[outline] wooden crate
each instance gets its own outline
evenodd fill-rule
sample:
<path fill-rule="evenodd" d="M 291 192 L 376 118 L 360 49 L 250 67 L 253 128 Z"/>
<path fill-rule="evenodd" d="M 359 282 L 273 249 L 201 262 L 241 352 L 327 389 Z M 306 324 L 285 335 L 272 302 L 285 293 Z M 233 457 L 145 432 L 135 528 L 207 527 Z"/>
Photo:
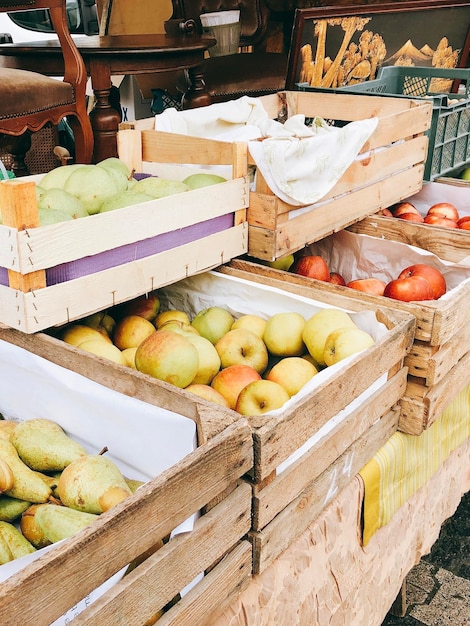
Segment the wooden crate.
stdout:
<path fill-rule="evenodd" d="M 240 479 L 252 466 L 251 430 L 245 419 L 228 420 L 231 412 L 220 415 L 212 404 L 212 436 L 205 442 L 147 482 L 138 491 L 71 538 L 58 544 L 0 584 L 0 622 L 5 626 L 17 626 L 20 614 L 22 623 L 47 626 L 71 609 L 66 618 L 77 624 L 113 626 L 118 622 L 136 626 L 146 623 L 169 624 L 205 624 L 207 617 L 219 611 L 249 583 L 252 567 L 252 547 L 246 537 L 250 528 L 251 508 L 251 488 Z M 146 432 L 139 433 L 139 407 L 129 415 L 129 441 L 141 436 L 141 451 L 145 446 L 150 459 L 154 447 Z M 183 521 L 198 513 L 193 530 L 167 538 Z M 57 400 L 46 407 L 47 415 L 62 424 L 62 410 Z M 116 574 L 125 571 L 124 575 L 100 596 L 100 586 Z M 114 416 L 106 418 L 113 433 L 117 427 L 126 438 L 121 414 L 120 420 L 113 424 Z M 93 408 L 98 420 L 102 391 L 94 392 Z M 90 362 L 86 366 L 98 379 L 103 364 Z M 190 400 L 181 414 L 192 419 L 195 409 Z M 83 440 L 93 442 L 93 434 L 82 425 Z M 7 401 L 9 412 L 18 400 L 14 398 Z M 47 377 L 45 366 L 40 367 L 43 383 Z M 69 387 L 68 395 L 72 403 L 75 397 Z M 76 610 L 77 605 L 82 612 L 72 620 Z M 28 387 L 28 375 L 20 383 Z M 37 356 L 28 352 L 29 358 L 37 360 Z M 96 385 L 77 375 L 77 379 Z M 0 404 L 3 413 L 5 404 L 4 398 Z M 34 336 L 17 333 L 27 339 Z M 80 436 L 80 423 L 75 426 Z M 59 385 L 54 378 L 54 390 Z M 137 403 L 133 398 L 127 404 Z M 138 388 L 134 395 L 139 399 Z M 181 594 L 186 587 L 189 593 Z"/>
<path fill-rule="evenodd" d="M 470 256 L 470 232 L 462 229 L 451 229 L 438 226 L 412 222 L 396 218 L 386 217 L 377 214 L 367 217 L 347 228 L 352 232 L 360 233 L 409 244 L 425 249 L 448 261 L 458 262 Z M 425 184 L 420 192 L 407 199 L 417 208 L 423 217 L 431 205 L 438 202 L 449 202 L 455 205 L 459 212 L 460 217 L 470 215 L 470 183 L 459 179 L 439 178 L 435 182 Z"/>
<path fill-rule="evenodd" d="M 413 346 L 404 360 L 409 372 L 406 390 L 400 401 L 401 408 L 399 430 L 406 433 L 417 435 L 430 426 L 452 399 L 470 381 L 470 332 L 468 328 L 468 304 L 470 293 L 470 267 L 450 263 L 449 267 L 454 268 L 464 277 L 461 283 L 450 289 L 446 298 L 435 301 L 411 302 L 402 302 L 299 276 L 278 270 L 273 270 L 259 264 L 234 261 L 237 266 L 247 267 L 264 281 L 271 276 L 283 281 L 284 289 L 291 291 L 292 285 L 310 285 L 313 294 L 318 289 L 329 296 L 342 294 L 346 298 L 352 297 L 351 308 L 386 306 L 411 313 L 417 321 Z M 337 250 L 342 249 L 338 234 L 323 241 L 321 250 L 315 245 L 309 248 L 313 254 L 322 253 L 330 243 Z M 412 263 L 406 263 L 406 244 L 402 257 L 402 268 Z M 387 241 L 387 246 L 404 246 L 398 242 Z M 349 233 L 349 237 L 363 237 L 359 234 Z M 381 250 L 385 242 L 378 239 Z M 391 270 L 394 278 L 400 272 Z"/>
<path fill-rule="evenodd" d="M 304 114 L 306 118 L 318 116 L 337 122 L 347 122 L 365 119 L 375 116 L 379 121 L 377 128 L 363 148 L 360 155 L 326 196 L 306 210 L 287 204 L 274 195 L 258 172 L 256 190 L 250 194 L 250 203 L 248 211 L 249 235 L 249 255 L 264 260 L 273 260 L 300 249 L 307 243 L 311 243 L 343 228 L 382 208 L 413 194 L 421 188 L 427 151 L 427 139 L 424 134 L 431 124 L 432 104 L 410 100 L 345 94 L 311 93 L 295 91 L 263 96 L 261 100 L 270 117 L 282 121 L 296 114 Z"/>
<path fill-rule="evenodd" d="M 398 402 L 405 390 L 407 372 L 402 362 L 413 341 L 415 321 L 411 315 L 380 307 L 376 312 L 369 310 L 368 319 L 374 326 L 383 325 L 383 332 L 374 346 L 345 365 L 319 376 L 317 385 L 275 416 L 248 416 L 254 455 L 253 468 L 246 472 L 246 478 L 253 490 L 253 516 L 251 528 L 254 547 L 254 571 L 260 571 L 312 518 L 354 475 L 398 427 Z M 21 346 L 64 367 L 84 375 L 121 392 L 176 410 L 188 403 L 201 421 L 202 436 L 217 426 L 213 421 L 236 414 L 198 399 L 184 390 L 177 389 L 133 370 L 109 363 L 43 333 L 28 335 L 9 328 L 1 328 L 0 338 Z M 198 286 L 206 304 L 225 304 L 238 313 L 260 311 L 300 311 L 307 317 L 323 305 L 324 299 L 315 300 L 308 289 L 299 289 L 297 293 L 286 293 L 278 282 L 275 287 L 256 283 L 248 272 L 239 274 L 225 265 L 219 271 L 193 277 L 159 290 L 162 306 L 179 289 L 189 301 L 194 287 Z M 277 536 L 277 522 L 269 526 L 288 505 L 295 511 L 290 524 L 275 543 L 269 541 L 272 553 L 258 547 L 259 536 L 268 537 L 270 532 Z M 316 510 L 293 504 L 306 496 L 308 489 L 314 489 Z M 351 310 L 345 298 L 332 305 Z M 292 454 L 300 457 L 289 465 Z"/>
<path fill-rule="evenodd" d="M 70 321 L 149 292 L 160 286 L 214 267 L 247 251 L 246 208 L 248 204 L 248 188 L 246 144 L 234 144 L 228 153 L 213 151 L 206 155 L 205 163 L 230 166 L 230 179 L 209 191 L 198 189 L 110 212 L 39 228 L 35 185 L 41 181 L 41 175 L 0 183 L 0 201 L 3 223 L 0 227 L 0 321 L 29 334 Z M 123 154 L 136 154 L 140 147 L 138 135 L 124 130 L 119 139 Z M 187 173 L 179 164 L 165 170 L 165 176 L 181 181 Z M 183 154 L 186 160 L 199 147 L 186 137 Z M 158 146 L 158 156 L 165 162 L 163 147 Z M 158 163 L 153 163 L 152 174 L 159 174 Z"/>

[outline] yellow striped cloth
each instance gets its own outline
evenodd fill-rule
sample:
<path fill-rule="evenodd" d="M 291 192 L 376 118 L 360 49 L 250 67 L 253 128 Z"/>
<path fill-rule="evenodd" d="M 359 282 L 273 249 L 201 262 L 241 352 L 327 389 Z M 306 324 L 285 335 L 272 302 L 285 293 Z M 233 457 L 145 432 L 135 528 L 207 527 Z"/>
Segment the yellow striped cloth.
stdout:
<path fill-rule="evenodd" d="M 470 435 L 470 384 L 463 391 L 459 393 L 438 419 L 425 431 L 419 436 L 408 435 L 397 431 L 362 469 L 359 473 L 364 483 L 363 544 L 366 545 L 377 530 L 386 525 L 401 506 L 433 476 L 453 450 L 459 447 Z"/>

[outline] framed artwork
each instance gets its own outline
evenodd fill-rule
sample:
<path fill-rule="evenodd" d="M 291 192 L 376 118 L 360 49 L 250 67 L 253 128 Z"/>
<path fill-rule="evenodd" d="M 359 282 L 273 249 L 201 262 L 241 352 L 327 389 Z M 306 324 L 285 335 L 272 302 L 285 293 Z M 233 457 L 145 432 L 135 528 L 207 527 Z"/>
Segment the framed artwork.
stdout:
<path fill-rule="evenodd" d="M 294 90 L 297 83 L 307 83 L 311 86 L 325 88 L 335 88 L 375 78 L 379 67 L 389 65 L 409 65 L 442 68 L 466 67 L 469 59 L 470 37 L 470 2 L 441 0 L 427 1 L 416 0 L 412 2 L 388 3 L 377 5 L 363 5 L 302 9 L 296 9 L 286 81 L 286 89 Z"/>

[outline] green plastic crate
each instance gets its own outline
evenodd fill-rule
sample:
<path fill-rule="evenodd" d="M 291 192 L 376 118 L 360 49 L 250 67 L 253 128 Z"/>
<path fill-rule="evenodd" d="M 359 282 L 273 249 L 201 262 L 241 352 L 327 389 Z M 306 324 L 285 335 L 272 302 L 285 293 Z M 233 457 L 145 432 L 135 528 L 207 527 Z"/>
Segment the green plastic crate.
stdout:
<path fill-rule="evenodd" d="M 307 83 L 301 83 L 296 86 L 301 90 L 306 91 L 348 92 L 418 99 L 433 99 L 433 112 L 431 125 L 427 134 L 429 138 L 428 155 L 425 166 L 424 179 L 430 181 L 470 163 L 470 69 L 450 69 L 407 66 L 385 66 L 380 68 L 376 79 L 339 88 L 335 90 L 310 87 Z M 436 78 L 464 81 L 466 85 L 464 93 L 434 92 Z"/>

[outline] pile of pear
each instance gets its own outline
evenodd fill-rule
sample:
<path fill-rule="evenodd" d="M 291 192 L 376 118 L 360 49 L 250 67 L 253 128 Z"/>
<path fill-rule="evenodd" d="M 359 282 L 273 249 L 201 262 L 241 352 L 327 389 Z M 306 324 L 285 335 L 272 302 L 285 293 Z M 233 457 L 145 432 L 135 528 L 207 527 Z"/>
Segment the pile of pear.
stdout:
<path fill-rule="evenodd" d="M 0 565 L 32 553 L 51 544 L 70 537 L 95 520 L 103 513 L 130 496 L 143 483 L 125 478 L 116 464 L 104 454 L 90 454 L 82 445 L 67 434 L 57 422 L 44 418 L 34 418 L 20 422 L 1 418 L 0 423 Z"/>
<path fill-rule="evenodd" d="M 224 177 L 213 174 L 190 174 L 183 181 L 154 176 L 149 176 L 137 180 L 124 161 L 116 157 L 110 157 L 95 164 L 74 164 L 57 167 L 44 175 L 36 185 L 36 193 L 40 227 L 107 212 L 195 189 L 199 187 L 226 181 Z"/>

